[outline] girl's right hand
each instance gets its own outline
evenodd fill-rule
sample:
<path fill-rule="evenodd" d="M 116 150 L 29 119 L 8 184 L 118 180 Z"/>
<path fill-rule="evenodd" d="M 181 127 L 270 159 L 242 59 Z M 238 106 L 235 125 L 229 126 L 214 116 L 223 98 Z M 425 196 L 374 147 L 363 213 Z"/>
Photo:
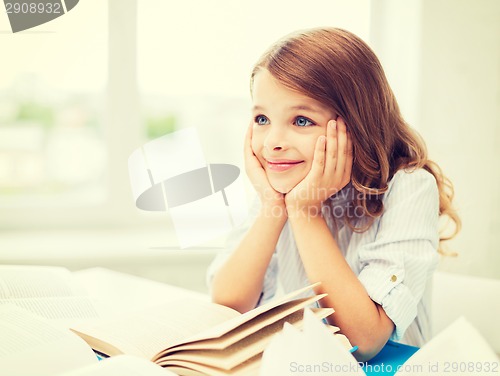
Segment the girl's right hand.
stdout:
<path fill-rule="evenodd" d="M 270 184 L 264 169 L 254 152 L 252 148 L 252 142 L 253 122 L 251 122 L 248 128 L 245 140 L 244 149 L 245 165 L 246 173 L 259 196 L 263 208 L 267 210 L 271 210 L 271 214 L 279 211 L 274 207 L 278 207 L 285 216 L 286 214 L 285 195 L 275 190 Z"/>

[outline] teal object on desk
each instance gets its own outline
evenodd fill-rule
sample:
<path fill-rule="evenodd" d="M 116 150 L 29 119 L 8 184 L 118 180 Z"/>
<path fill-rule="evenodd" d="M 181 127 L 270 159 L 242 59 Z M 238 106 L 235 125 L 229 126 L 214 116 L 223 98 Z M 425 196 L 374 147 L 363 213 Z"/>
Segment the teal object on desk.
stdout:
<path fill-rule="evenodd" d="M 108 355 L 101 353 L 95 350 L 93 350 L 98 360 L 100 361 L 104 359 L 109 357 Z"/>
<path fill-rule="evenodd" d="M 376 375 L 385 375 L 389 376 L 394 375 L 397 371 L 399 366 L 405 363 L 419 348 L 412 346 L 398 343 L 392 341 L 388 341 L 381 351 L 373 358 L 364 364 L 362 367 L 367 376 Z"/>

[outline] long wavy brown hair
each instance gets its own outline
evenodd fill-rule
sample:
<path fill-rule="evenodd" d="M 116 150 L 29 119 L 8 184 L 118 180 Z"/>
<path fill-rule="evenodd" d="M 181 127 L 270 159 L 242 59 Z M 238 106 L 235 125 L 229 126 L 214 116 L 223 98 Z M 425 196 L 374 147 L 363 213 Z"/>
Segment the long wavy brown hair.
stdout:
<path fill-rule="evenodd" d="M 361 232 L 367 230 L 376 218 L 383 213 L 383 194 L 388 190 L 388 183 L 398 170 L 424 168 L 435 177 L 439 193 L 439 215 L 448 217 L 454 224 L 453 231 L 447 235 L 440 233 L 440 251 L 444 254 L 441 241 L 448 240 L 455 236 L 461 228 L 461 221 L 452 205 L 454 191 L 452 183 L 443 174 L 439 166 L 428 158 L 424 140 L 404 120 L 379 60 L 369 46 L 357 36 L 347 31 L 336 28 L 316 28 L 293 33 L 278 41 L 265 52 L 255 65 L 251 77 L 250 86 L 252 91 L 254 75 L 261 69 L 266 69 L 282 84 L 288 88 L 299 92 L 322 103 L 332 109 L 345 120 L 352 138 L 354 158 L 351 182 L 358 193 L 353 203 L 357 207 L 363 207 L 363 217 L 367 219 L 362 227 L 355 227 L 351 218 L 347 218 L 347 222 L 354 231 Z"/>

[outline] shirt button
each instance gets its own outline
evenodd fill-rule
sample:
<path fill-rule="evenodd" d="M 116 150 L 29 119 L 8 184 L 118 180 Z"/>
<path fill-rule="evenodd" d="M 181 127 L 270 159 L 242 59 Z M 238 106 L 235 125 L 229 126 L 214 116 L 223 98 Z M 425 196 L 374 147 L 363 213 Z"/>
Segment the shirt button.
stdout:
<path fill-rule="evenodd" d="M 394 282 L 398 281 L 397 280 L 397 276 L 396 275 L 392 275 L 391 277 L 391 281 Z"/>

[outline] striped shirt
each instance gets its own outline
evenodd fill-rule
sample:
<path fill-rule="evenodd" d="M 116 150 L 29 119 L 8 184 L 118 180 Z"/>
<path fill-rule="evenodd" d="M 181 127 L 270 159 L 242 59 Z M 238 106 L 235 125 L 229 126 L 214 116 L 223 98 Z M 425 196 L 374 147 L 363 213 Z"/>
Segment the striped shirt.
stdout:
<path fill-rule="evenodd" d="M 352 210 L 352 195 L 357 193 L 350 184 L 326 201 L 323 207 L 328 226 L 347 262 L 365 288 L 371 299 L 382 306 L 388 316 L 396 324 L 390 340 L 420 347 L 431 338 L 431 315 L 430 308 L 433 273 L 438 263 L 438 242 L 439 195 L 435 179 L 430 173 L 422 169 L 411 172 L 401 170 L 397 172 L 388 184 L 388 189 L 383 198 L 384 210 L 382 216 L 376 218 L 373 224 L 367 231 L 360 233 L 353 232 L 341 218 L 345 210 Z M 310 285 L 295 242 L 290 224 L 288 220 L 283 229 L 265 275 L 262 294 L 258 304 L 263 304 L 274 297 L 279 288 L 286 293 Z M 214 275 L 249 228 L 260 208 L 257 200 L 246 222 L 232 232 L 228 238 L 226 250 L 217 255 L 207 271 L 207 280 L 209 287 Z M 326 210 L 330 210 L 330 215 L 326 215 Z"/>

